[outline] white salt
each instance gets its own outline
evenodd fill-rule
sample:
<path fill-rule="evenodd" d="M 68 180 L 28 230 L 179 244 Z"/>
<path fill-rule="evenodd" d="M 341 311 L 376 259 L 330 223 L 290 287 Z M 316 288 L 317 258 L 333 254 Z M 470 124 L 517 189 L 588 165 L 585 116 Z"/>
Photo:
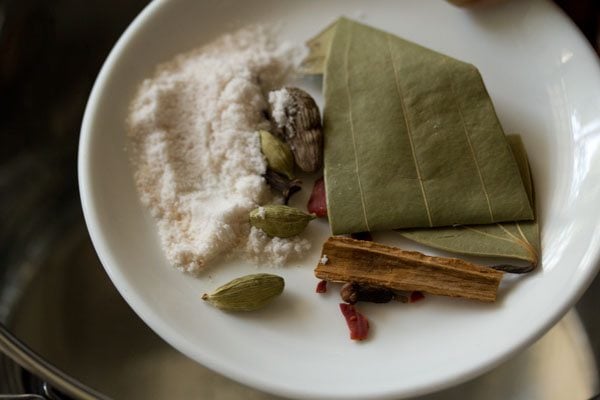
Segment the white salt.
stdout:
<path fill-rule="evenodd" d="M 320 260 L 320 264 L 325 265 L 327 264 L 329 260 L 326 254 L 323 254 L 323 255 Z"/>
<path fill-rule="evenodd" d="M 155 218 L 166 257 L 170 263 L 186 271 L 198 271 L 222 255 L 233 253 L 258 263 L 281 264 L 304 253 L 311 246 L 307 240 L 297 237 L 289 239 L 271 238 L 249 225 L 248 214 L 254 207 L 274 201 L 263 176 L 266 170 L 266 163 L 262 154 L 257 130 L 270 127 L 262 112 L 269 108 L 265 93 L 283 84 L 301 59 L 302 51 L 287 44 L 279 44 L 268 30 L 255 26 L 224 36 L 203 47 L 181 55 L 158 67 L 153 77 L 144 81 L 131 105 L 128 121 L 129 151 L 141 200 Z"/>
<path fill-rule="evenodd" d="M 272 117 L 275 122 L 280 129 L 285 125 L 289 113 L 293 113 L 293 102 L 291 96 L 286 88 L 282 88 L 280 89 L 269 93 L 269 101 L 271 108 Z"/>

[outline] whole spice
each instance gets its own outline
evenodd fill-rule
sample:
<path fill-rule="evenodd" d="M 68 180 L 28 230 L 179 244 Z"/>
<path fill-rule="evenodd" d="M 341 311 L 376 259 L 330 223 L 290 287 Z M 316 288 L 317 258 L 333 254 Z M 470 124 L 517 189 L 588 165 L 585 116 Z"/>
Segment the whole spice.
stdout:
<path fill-rule="evenodd" d="M 262 308 L 276 297 L 281 294 L 284 288 L 284 279 L 277 275 L 262 273 L 244 276 L 233 280 L 218 288 L 213 292 L 209 294 L 205 293 L 201 298 L 220 309 L 228 311 L 253 311 Z"/>
<path fill-rule="evenodd" d="M 413 292 L 397 290 L 394 290 L 394 299 L 399 302 L 404 303 L 408 303 L 410 302 L 410 298 Z"/>
<path fill-rule="evenodd" d="M 424 299 L 425 297 L 423 293 L 419 291 L 415 291 L 410 294 L 410 302 L 413 303 Z"/>
<path fill-rule="evenodd" d="M 363 340 L 367 338 L 369 329 L 369 323 L 366 317 L 357 311 L 355 307 L 350 304 L 342 303 L 338 305 L 346 321 L 348 327 L 350 331 L 350 338 L 353 340 Z"/>
<path fill-rule="evenodd" d="M 317 285 L 316 288 L 316 293 L 326 293 L 327 291 L 327 281 L 323 280 L 320 280 Z"/>
<path fill-rule="evenodd" d="M 266 172 L 263 176 L 271 188 L 277 192 L 281 193 L 284 199 L 284 204 L 288 204 L 290 197 L 295 193 L 301 190 L 301 184 L 302 182 L 298 179 L 293 179 L 291 180 L 284 176 L 268 168 Z"/>
<path fill-rule="evenodd" d="M 354 304 L 360 301 L 364 302 L 381 303 L 387 303 L 391 301 L 395 298 L 395 294 L 393 290 L 383 287 L 374 286 L 361 284 L 356 282 L 348 282 L 342 286 L 340 294 L 343 301 L 350 304 Z"/>
<path fill-rule="evenodd" d="M 272 116 L 286 141 L 290 146 L 297 164 L 299 168 L 306 172 L 314 172 L 322 166 L 323 138 L 320 113 L 314 100 L 308 93 L 301 89 L 293 87 L 286 87 L 269 93 L 269 102 L 272 108 Z"/>
<path fill-rule="evenodd" d="M 251 210 L 249 217 L 251 225 L 264 231 L 268 236 L 286 238 L 300 234 L 311 220 L 315 218 L 314 216 L 307 214 L 295 208 L 283 205 L 268 205 Z"/>
<path fill-rule="evenodd" d="M 259 131 L 261 143 L 261 150 L 267 161 L 269 168 L 288 177 L 289 179 L 293 179 L 294 157 L 290 149 L 289 145 L 279 139 L 269 132 L 264 130 Z"/>
<path fill-rule="evenodd" d="M 306 42 L 306 46 L 308 49 L 308 55 L 303 61 L 300 67 L 300 72 L 305 74 L 314 75 L 319 75 L 323 74 L 325 67 L 326 59 L 329 52 L 329 48 L 334 34 L 335 33 L 336 23 L 334 22 L 328 26 L 313 38 Z"/>
<path fill-rule="evenodd" d="M 315 181 L 307 206 L 308 212 L 317 216 L 318 217 L 327 217 L 327 208 L 325 190 L 325 185 L 323 176 Z"/>
<path fill-rule="evenodd" d="M 393 290 L 416 291 L 438 295 L 457 297 L 489 302 L 496 300 L 497 290 L 503 273 L 490 268 L 476 265 L 460 259 L 428 256 L 418 252 L 407 251 L 373 242 L 355 240 L 343 237 L 330 237 L 323 246 L 323 254 L 327 254 L 328 261 L 326 265 L 319 263 L 315 270 L 315 276 L 320 279 L 339 282 L 357 282 L 361 284 L 386 287 Z"/>
<path fill-rule="evenodd" d="M 415 44 L 386 32 L 342 18 L 337 21 L 326 58 L 323 80 L 324 98 L 325 174 L 329 220 L 333 234 L 404 228 L 425 228 L 449 226 L 455 224 L 471 225 L 534 219 L 534 214 L 515 158 L 512 153 L 481 76 L 474 66 Z"/>

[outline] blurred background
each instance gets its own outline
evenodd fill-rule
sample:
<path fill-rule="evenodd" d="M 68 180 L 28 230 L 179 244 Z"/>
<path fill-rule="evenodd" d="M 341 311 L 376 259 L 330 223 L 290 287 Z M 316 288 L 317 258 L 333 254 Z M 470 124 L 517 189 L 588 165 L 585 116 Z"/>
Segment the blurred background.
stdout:
<path fill-rule="evenodd" d="M 274 398 L 223 378 L 190 361 L 170 348 L 140 321 L 116 292 L 99 263 L 87 235 L 78 198 L 76 162 L 79 131 L 86 101 L 96 76 L 115 41 L 148 1 L 138 0 L 0 0 L 0 323 L 0 347 L 5 355 L 0 355 L 0 398 L 24 398 L 16 395 L 29 393 L 32 399 L 105 398 L 126 399 L 270 399 Z M 495 370 L 473 381 L 425 399 L 588 399 L 598 393 L 598 364 L 600 352 L 600 318 L 596 309 L 600 295 L 600 278 L 596 280 L 576 308 L 545 336 L 528 350 Z M 600 0 L 556 0 L 557 4 L 566 12 L 600 55 Z"/>

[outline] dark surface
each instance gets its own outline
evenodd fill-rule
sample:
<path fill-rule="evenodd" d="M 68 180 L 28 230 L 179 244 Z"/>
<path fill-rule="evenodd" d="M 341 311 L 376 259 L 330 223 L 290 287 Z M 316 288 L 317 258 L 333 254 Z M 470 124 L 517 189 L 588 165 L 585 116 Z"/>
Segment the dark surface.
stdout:
<path fill-rule="evenodd" d="M 77 183 L 76 160 L 80 125 L 89 92 L 104 60 L 121 33 L 147 2 L 138 0 L 116 1 L 100 0 L 0 0 L 0 190 L 0 220 L 5 221 L 13 219 L 15 213 L 22 209 L 19 199 L 26 197 L 14 191 L 11 177 L 21 170 L 29 172 L 29 188 L 18 188 L 25 191 L 49 184 L 58 185 L 54 198 L 45 198 L 45 202 L 68 203 L 70 199 L 77 199 Z M 10 240 L 4 240 L 2 233 L 10 235 L 14 230 L 4 225 L 0 234 L 0 261 Z"/>
<path fill-rule="evenodd" d="M 70 167 L 72 184 L 76 185 L 74 165 L 80 124 L 87 98 L 99 69 L 111 48 L 126 27 L 147 2 L 138 0 L 117 1 L 79 0 L 0 0 L 0 13 L 5 17 L 0 20 L 1 35 L 0 40 L 0 94 L 0 131 L 2 135 L 0 158 L 4 162 L 18 157 L 27 152 L 44 152 L 67 157 Z"/>
<path fill-rule="evenodd" d="M 599 54 L 600 54 L 600 1 L 596 0 L 555 0 L 555 1 L 577 25 Z"/>
<path fill-rule="evenodd" d="M 80 126 L 87 98 L 97 74 L 114 43 L 132 20 L 148 2 L 139 0 L 118 1 L 114 0 L 0 0 L 0 267 L 0 279 L 10 273 L 9 266 L 39 249 L 40 238 L 49 236 L 48 230 L 65 219 L 65 215 L 81 219 L 77 183 L 77 149 Z"/>

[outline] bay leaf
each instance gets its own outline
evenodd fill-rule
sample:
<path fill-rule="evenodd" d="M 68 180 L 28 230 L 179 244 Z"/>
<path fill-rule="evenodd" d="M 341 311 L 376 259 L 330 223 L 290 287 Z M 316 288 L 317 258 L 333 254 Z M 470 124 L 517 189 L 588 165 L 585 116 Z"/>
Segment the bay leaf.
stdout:
<path fill-rule="evenodd" d="M 342 18 L 316 38 L 322 51 L 326 51 L 324 78 L 324 173 L 327 193 L 329 221 L 333 234 L 392 229 L 482 224 L 533 219 L 534 215 L 516 161 L 512 154 L 478 70 L 473 66 L 379 30 Z M 320 63 L 315 61 L 313 65 L 316 72 Z"/>
<path fill-rule="evenodd" d="M 324 73 L 326 60 L 335 31 L 336 25 L 336 21 L 328 26 L 315 36 L 307 41 L 306 45 L 308 49 L 308 54 L 302 62 L 300 66 L 300 72 L 305 74 L 314 75 L 319 75 Z"/>
<path fill-rule="evenodd" d="M 421 229 L 399 230 L 401 235 L 411 240 L 433 247 L 456 253 L 484 256 L 493 256 L 527 261 L 530 266 L 521 268 L 506 266 L 502 269 L 512 272 L 527 272 L 536 267 L 539 261 L 540 248 L 539 227 L 536 219 L 532 221 L 521 221 L 510 223 L 500 223 L 485 225 L 448 227 L 429 229 Z M 526 153 L 519 135 L 508 135 L 508 139 L 519 168 L 530 202 L 534 205 L 534 192 L 532 179 Z"/>

